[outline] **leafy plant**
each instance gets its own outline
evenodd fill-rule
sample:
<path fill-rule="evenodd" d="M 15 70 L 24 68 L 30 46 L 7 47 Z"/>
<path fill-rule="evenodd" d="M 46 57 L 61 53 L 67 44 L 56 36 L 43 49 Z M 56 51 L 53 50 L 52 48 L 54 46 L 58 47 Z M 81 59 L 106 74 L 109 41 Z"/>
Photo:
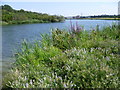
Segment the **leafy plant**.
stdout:
<path fill-rule="evenodd" d="M 37 41 L 33 44 L 31 44 L 25 41 L 22 44 L 23 47 L 17 53 L 15 57 L 17 61 L 13 64 L 13 68 L 11 68 L 11 72 L 6 75 L 3 80 L 3 87 L 20 88 L 72 88 L 118 88 L 120 83 L 119 78 L 119 70 L 118 72 L 119 66 L 119 40 L 120 38 L 118 33 L 119 29 L 117 25 L 112 25 L 114 26 L 105 27 L 101 30 L 94 30 L 90 32 L 89 32 L 82 30 L 79 32 L 68 31 L 56 29 L 52 31 L 51 35 L 46 34 L 42 35 L 42 39 L 41 41 Z"/>

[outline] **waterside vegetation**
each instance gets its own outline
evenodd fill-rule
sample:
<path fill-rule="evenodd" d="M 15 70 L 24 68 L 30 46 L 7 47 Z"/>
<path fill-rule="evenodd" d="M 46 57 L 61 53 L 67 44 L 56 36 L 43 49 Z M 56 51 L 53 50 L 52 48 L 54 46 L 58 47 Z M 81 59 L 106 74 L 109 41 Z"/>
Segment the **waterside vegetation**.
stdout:
<path fill-rule="evenodd" d="M 64 21 L 64 17 L 62 16 L 53 15 L 49 15 L 45 13 L 44 14 L 35 12 L 28 11 L 22 10 L 24 9 L 18 10 L 16 10 L 11 7 L 12 6 L 6 5 L 2 5 L 4 6 L 0 6 L 0 12 L 2 12 L 1 17 L 0 15 L 0 20 L 2 20 L 2 22 L 0 22 L 0 24 L 4 25 L 11 24 L 18 24 L 33 23 L 45 23 L 56 22 L 60 22 Z"/>
<path fill-rule="evenodd" d="M 78 16 L 68 17 L 64 17 L 67 19 L 87 19 L 90 20 L 88 19 L 93 20 L 120 20 L 120 15 L 100 15 L 88 16 L 84 16 L 76 15 Z"/>
<path fill-rule="evenodd" d="M 118 49 L 120 48 L 119 43 L 118 45 L 120 38 L 119 31 L 119 27 L 116 25 L 109 26 L 105 27 L 101 30 L 100 31 L 98 27 L 94 29 L 89 32 L 84 30 L 84 28 L 77 25 L 75 26 L 71 24 L 71 30 L 69 30 L 69 31 L 56 29 L 52 30 L 51 34 L 47 34 L 41 35 L 43 40 L 39 40 L 32 44 L 26 41 L 23 41 L 22 46 L 22 48 L 17 53 L 15 56 L 16 59 L 10 72 L 4 77 L 3 82 L 3 87 L 18 88 L 118 88 L 120 82 L 119 79 L 119 71 L 118 71 L 120 63 L 119 61 L 119 57 L 120 53 Z"/>

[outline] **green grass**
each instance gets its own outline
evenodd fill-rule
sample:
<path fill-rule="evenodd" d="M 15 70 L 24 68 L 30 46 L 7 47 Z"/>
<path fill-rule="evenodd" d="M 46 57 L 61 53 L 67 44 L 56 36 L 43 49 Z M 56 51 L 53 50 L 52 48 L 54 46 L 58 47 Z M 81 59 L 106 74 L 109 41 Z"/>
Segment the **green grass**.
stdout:
<path fill-rule="evenodd" d="M 18 24 L 25 24 L 38 23 L 53 23 L 51 21 L 47 21 L 46 19 L 46 21 L 34 19 L 30 19 L 32 20 L 16 20 L 18 21 L 15 20 L 7 22 L 3 21 L 0 22 L 0 25 L 5 25 Z M 60 22 L 62 21 L 57 21 L 56 19 L 56 22 Z"/>
<path fill-rule="evenodd" d="M 118 88 L 120 82 L 119 79 L 119 70 L 118 72 L 119 66 L 119 43 L 118 45 L 120 38 L 119 32 L 119 28 L 116 24 L 112 26 L 105 27 L 101 30 L 93 30 L 90 32 L 85 31 L 79 28 L 76 29 L 72 26 L 70 31 L 61 30 L 57 29 L 53 30 L 50 35 L 46 34 L 42 35 L 42 40 L 39 40 L 32 44 L 26 41 L 23 41 L 21 50 L 16 54 L 15 59 L 16 57 L 16 62 L 14 62 L 13 67 L 10 72 L 11 73 L 6 74 L 6 75 L 3 80 L 3 87 L 20 88 L 81 88 Z"/>
<path fill-rule="evenodd" d="M 0 26 L 4 25 L 8 25 L 8 23 L 3 21 L 0 21 Z"/>
<path fill-rule="evenodd" d="M 35 19 L 30 19 L 32 20 L 27 20 L 17 21 L 13 20 L 15 21 L 3 22 L 5 21 L 0 22 L 0 25 L 4 25 L 17 24 L 23 24 L 36 23 L 51 23 L 48 21 L 39 20 Z"/>

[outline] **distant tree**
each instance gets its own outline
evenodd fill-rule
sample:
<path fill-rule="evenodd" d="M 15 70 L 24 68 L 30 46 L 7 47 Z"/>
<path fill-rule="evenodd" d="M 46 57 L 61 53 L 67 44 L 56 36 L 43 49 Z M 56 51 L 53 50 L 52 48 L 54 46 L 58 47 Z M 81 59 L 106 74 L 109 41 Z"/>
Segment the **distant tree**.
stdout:
<path fill-rule="evenodd" d="M 2 6 L 2 9 L 5 10 L 9 11 L 13 11 L 12 7 L 8 5 L 6 5 Z"/>
<path fill-rule="evenodd" d="M 65 18 L 63 16 L 51 15 L 49 15 L 45 13 L 44 14 L 36 12 L 26 11 L 22 10 L 24 9 L 18 10 L 11 9 L 13 8 L 12 7 L 8 5 L 3 5 L 5 6 L 0 6 L 2 9 L 1 8 L 2 14 L 2 21 L 9 22 L 7 23 L 11 22 L 10 23 L 13 21 L 14 22 L 22 22 L 27 21 L 32 22 L 30 21 L 35 21 L 42 22 L 40 21 L 45 22 L 58 22 L 63 20 Z"/>
<path fill-rule="evenodd" d="M 14 14 L 13 19 L 14 20 L 21 20 L 19 21 L 23 20 L 27 20 L 28 18 L 25 14 L 21 13 L 16 13 L 18 14 Z"/>
<path fill-rule="evenodd" d="M 25 12 L 22 8 L 20 11 L 21 12 Z"/>

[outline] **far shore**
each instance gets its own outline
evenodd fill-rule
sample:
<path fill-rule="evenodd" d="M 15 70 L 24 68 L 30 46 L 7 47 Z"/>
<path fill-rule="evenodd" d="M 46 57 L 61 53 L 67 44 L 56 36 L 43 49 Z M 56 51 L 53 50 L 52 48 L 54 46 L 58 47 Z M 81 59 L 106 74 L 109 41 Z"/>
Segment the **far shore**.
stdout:
<path fill-rule="evenodd" d="M 80 18 L 77 20 L 82 20 L 80 19 L 85 20 L 83 19 L 88 20 L 120 20 L 120 18 Z"/>
<path fill-rule="evenodd" d="M 54 23 L 59 22 L 57 21 L 55 22 L 44 21 L 40 22 L 42 21 L 32 22 L 30 22 L 30 19 L 28 22 L 22 21 L 16 21 L 18 23 L 12 23 L 15 21 L 10 21 L 12 22 L 10 23 L 4 21 L 0 21 L 0 26 L 3 25 L 8 25 L 21 24 L 28 24 L 41 23 Z M 63 21 L 59 21 L 60 22 L 65 22 Z"/>
<path fill-rule="evenodd" d="M 120 20 L 120 18 L 78 18 L 80 19 L 75 19 L 78 20 Z M 11 25 L 9 23 L 2 21 L 0 21 L 0 25 Z M 37 23 L 53 23 L 51 22 L 34 22 Z M 22 24 L 32 24 L 29 22 L 27 23 L 19 23 Z M 65 20 L 70 20 L 68 19 L 67 19 Z"/>

